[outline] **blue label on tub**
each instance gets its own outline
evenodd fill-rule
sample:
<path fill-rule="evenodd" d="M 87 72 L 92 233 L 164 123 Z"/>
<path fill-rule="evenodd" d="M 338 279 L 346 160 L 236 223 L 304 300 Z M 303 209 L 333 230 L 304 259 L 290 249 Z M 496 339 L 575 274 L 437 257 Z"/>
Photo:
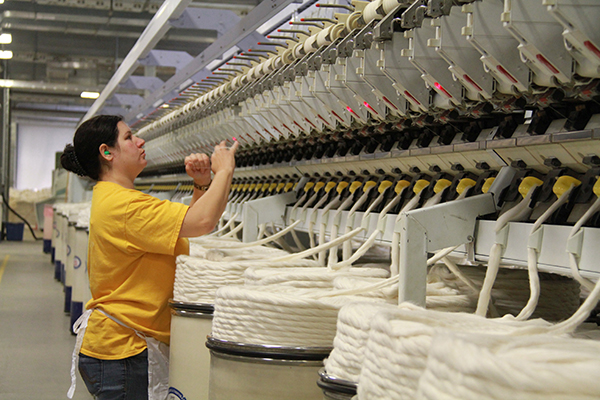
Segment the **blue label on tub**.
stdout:
<path fill-rule="evenodd" d="M 170 387 L 169 390 L 167 400 L 186 400 L 186 399 L 181 392 L 177 389 L 173 387 Z"/>
<path fill-rule="evenodd" d="M 78 256 L 74 256 L 74 269 L 78 269 L 82 264 L 81 260 Z"/>

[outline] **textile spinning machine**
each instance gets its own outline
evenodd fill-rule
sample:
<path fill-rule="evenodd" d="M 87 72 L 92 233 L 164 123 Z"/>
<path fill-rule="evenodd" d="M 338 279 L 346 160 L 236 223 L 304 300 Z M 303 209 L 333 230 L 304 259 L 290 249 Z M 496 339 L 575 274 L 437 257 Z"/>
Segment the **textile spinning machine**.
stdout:
<path fill-rule="evenodd" d="M 503 263 L 525 267 L 532 248 L 536 252 L 540 270 L 597 279 L 599 275 L 600 214 L 595 206 L 600 193 L 600 31 L 594 25 L 600 18 L 600 2 L 593 0 L 392 0 L 359 1 L 329 0 L 312 4 L 270 34 L 269 40 L 229 58 L 199 85 L 196 97 L 156 120 L 142 120 L 133 126 L 146 142 L 148 167 L 137 182 L 138 188 L 181 198 L 192 190 L 183 168 L 183 158 L 192 151 L 210 153 L 215 143 L 235 137 L 240 143 L 232 191 L 224 221 L 244 222 L 243 241 L 255 240 L 259 224 L 271 222 L 280 227 L 302 219 L 296 229 L 306 232 L 319 220 L 328 233 L 364 226 L 363 241 L 376 229 L 383 231 L 377 241 L 390 244 L 394 233 L 399 233 L 402 250 L 400 300 L 425 301 L 426 254 L 450 247 L 467 262 L 487 262 L 494 244 L 500 245 Z M 386 218 L 361 219 L 367 209 L 374 215 L 395 201 Z M 356 207 L 336 210 L 325 206 L 335 200 L 340 204 L 350 197 Z"/>

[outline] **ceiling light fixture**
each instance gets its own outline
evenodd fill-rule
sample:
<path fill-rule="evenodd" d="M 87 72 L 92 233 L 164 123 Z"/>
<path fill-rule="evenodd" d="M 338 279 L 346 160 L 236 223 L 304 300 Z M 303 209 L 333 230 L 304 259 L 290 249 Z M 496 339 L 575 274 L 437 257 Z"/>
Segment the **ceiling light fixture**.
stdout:
<path fill-rule="evenodd" d="M 12 41 L 12 35 L 9 33 L 1 33 L 0 36 L 0 44 L 10 44 Z"/>
<path fill-rule="evenodd" d="M 11 59 L 13 56 L 13 52 L 9 50 L 0 50 L 0 59 Z"/>
<path fill-rule="evenodd" d="M 81 98 L 90 99 L 96 99 L 99 97 L 100 93 L 98 92 L 92 92 L 84 91 L 80 94 Z"/>

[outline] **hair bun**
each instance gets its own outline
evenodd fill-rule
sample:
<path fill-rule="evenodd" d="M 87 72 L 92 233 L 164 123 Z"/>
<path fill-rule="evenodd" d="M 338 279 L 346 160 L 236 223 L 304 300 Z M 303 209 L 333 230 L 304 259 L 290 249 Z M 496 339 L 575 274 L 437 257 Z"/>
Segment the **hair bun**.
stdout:
<path fill-rule="evenodd" d="M 79 162 L 77 158 L 74 146 L 71 144 L 67 144 L 61 156 L 61 164 L 65 169 L 78 175 L 82 177 L 87 176 L 86 172 Z"/>

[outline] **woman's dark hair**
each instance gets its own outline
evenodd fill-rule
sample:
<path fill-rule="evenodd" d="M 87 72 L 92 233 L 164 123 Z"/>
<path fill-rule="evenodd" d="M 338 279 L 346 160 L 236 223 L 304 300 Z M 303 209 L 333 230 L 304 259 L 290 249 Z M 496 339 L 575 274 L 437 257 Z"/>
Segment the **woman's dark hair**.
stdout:
<path fill-rule="evenodd" d="M 61 163 L 64 168 L 80 176 L 86 176 L 98 182 L 101 169 L 101 165 L 99 148 L 103 143 L 112 148 L 116 145 L 118 137 L 118 131 L 117 124 L 124 119 L 120 116 L 110 115 L 98 115 L 82 123 L 76 130 L 73 140 L 73 144 L 67 144 L 61 157 Z"/>

